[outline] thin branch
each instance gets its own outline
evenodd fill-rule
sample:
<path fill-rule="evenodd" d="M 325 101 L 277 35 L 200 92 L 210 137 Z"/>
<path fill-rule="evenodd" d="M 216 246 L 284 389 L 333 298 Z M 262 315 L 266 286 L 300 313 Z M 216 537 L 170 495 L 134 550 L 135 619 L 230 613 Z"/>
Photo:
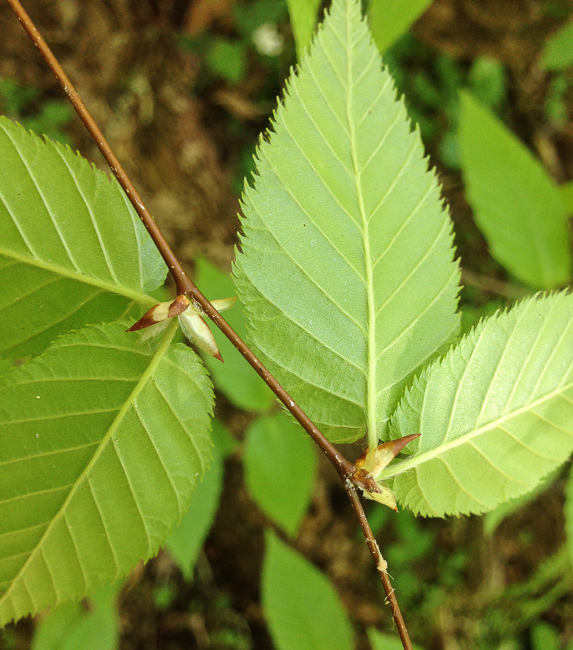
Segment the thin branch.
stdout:
<path fill-rule="evenodd" d="M 473 286 L 482 290 L 499 295 L 509 300 L 520 300 L 532 294 L 528 289 L 477 273 L 462 267 L 461 280 L 462 284 Z"/>
<path fill-rule="evenodd" d="M 387 600 L 392 612 L 404 650 L 412 650 L 412 646 L 405 623 L 400 610 L 396 597 L 395 592 L 391 584 L 387 571 L 387 563 L 384 559 L 370 527 L 361 502 L 352 483 L 348 481 L 345 487 L 352 506 L 358 518 L 362 532 L 364 536 L 371 554 L 374 560 L 379 576 L 383 584 Z"/>
<path fill-rule="evenodd" d="M 412 648 L 400 610 L 386 571 L 387 566 L 375 541 L 354 486 L 373 492 L 380 492 L 379 486 L 371 475 L 362 473 L 355 475 L 357 469 L 354 463 L 347 460 L 325 437 L 252 351 L 234 331 L 188 277 L 179 261 L 167 242 L 131 181 L 69 79 L 43 38 L 18 0 L 6 0 L 57 79 L 135 209 L 168 267 L 175 281 L 178 295 L 186 295 L 193 299 L 213 321 L 238 350 L 301 425 L 327 457 L 339 475 L 359 520 L 360 525 L 377 567 L 405 650 Z"/>

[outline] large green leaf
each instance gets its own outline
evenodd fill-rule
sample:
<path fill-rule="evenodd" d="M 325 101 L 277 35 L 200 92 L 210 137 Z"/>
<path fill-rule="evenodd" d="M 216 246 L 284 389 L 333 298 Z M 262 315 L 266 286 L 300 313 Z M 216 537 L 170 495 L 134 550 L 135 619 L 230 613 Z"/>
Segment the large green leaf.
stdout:
<path fill-rule="evenodd" d="M 468 94 L 462 93 L 460 128 L 460 140 L 462 163 L 469 199 L 475 213 L 476 222 L 486 237 L 493 257 L 526 285 L 535 289 L 549 289 L 565 285 L 571 277 L 571 235 L 567 220 L 567 210 L 559 189 L 538 161 L 497 118 Z"/>
<path fill-rule="evenodd" d="M 430 516 L 485 512 L 504 502 L 531 491 L 543 477 L 566 460 L 573 449 L 573 296 L 563 293 L 544 298 L 529 298 L 510 311 L 484 321 L 442 359 L 429 367 L 406 394 L 392 420 L 392 432 L 395 437 L 421 432 L 421 437 L 408 447 L 416 453 L 404 462 L 392 465 L 382 473 L 382 478 L 393 477 L 393 487 L 401 503 L 417 513 Z"/>
<path fill-rule="evenodd" d="M 110 179 L 68 148 L 56 143 L 41 140 L 6 118 L 0 117 L 0 294 L 0 355 L 13 358 L 40 353 L 60 334 L 88 323 L 115 320 L 127 313 L 134 304 L 150 306 L 155 302 L 144 293 L 157 288 L 164 280 L 166 267 L 136 214 L 115 179 Z"/>
<path fill-rule="evenodd" d="M 441 203 L 435 175 L 428 172 L 418 131 L 412 133 L 403 102 L 397 100 L 391 78 L 381 67 L 381 61 L 355 0 L 336 0 L 299 71 L 288 83 L 285 103 L 275 113 L 270 138 L 258 148 L 255 188 L 245 187 L 242 249 L 235 266 L 237 286 L 251 322 L 251 340 L 270 368 L 326 435 L 337 442 L 355 440 L 369 431 L 371 444 L 384 434 L 385 424 L 407 382 L 456 332 L 459 318 L 455 315 L 458 274 L 451 246 L 451 223 Z"/>
<path fill-rule="evenodd" d="M 46 607 L 82 597 L 101 584 L 123 576 L 138 560 L 151 558 L 188 507 L 192 491 L 210 461 L 209 415 L 212 405 L 212 388 L 198 357 L 182 344 L 169 345 L 177 326 L 175 322 L 159 345 L 141 344 L 137 335 L 125 333 L 125 322 L 108 325 L 94 326 L 63 336 L 40 357 L 0 378 L 0 625 Z"/>
<path fill-rule="evenodd" d="M 402 36 L 430 5 L 433 0 L 371 0 L 369 10 L 369 18 L 373 39 L 382 54 Z"/>
<path fill-rule="evenodd" d="M 266 550 L 262 576 L 262 602 L 265 616 L 277 650 L 350 650 L 354 647 L 353 632 L 346 613 L 334 588 L 325 576 L 306 560 L 283 543 L 272 531 L 268 530 L 266 534 Z"/>

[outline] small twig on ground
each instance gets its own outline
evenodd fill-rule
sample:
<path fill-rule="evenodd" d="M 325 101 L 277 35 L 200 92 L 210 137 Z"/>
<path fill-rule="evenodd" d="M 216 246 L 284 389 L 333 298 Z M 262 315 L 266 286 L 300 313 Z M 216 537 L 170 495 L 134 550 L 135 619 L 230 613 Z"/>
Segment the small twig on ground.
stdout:
<path fill-rule="evenodd" d="M 175 281 L 178 295 L 185 295 L 195 300 L 239 351 L 301 425 L 328 458 L 339 475 L 359 520 L 361 528 L 374 560 L 405 650 L 412 650 L 411 642 L 387 573 L 387 566 L 370 528 L 361 503 L 354 487 L 354 481 L 362 489 L 377 493 L 381 490 L 371 475 L 362 473 L 359 481 L 355 474 L 357 469 L 355 464 L 347 460 L 325 437 L 250 349 L 234 331 L 188 277 L 134 186 L 66 74 L 18 0 L 7 0 L 25 30 L 54 74 L 139 216 L 168 267 Z"/>

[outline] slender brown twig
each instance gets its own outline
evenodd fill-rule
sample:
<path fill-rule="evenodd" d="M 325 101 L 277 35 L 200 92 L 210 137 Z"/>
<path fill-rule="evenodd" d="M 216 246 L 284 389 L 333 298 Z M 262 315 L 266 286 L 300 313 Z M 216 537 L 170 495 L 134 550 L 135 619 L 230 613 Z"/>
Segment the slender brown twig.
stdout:
<path fill-rule="evenodd" d="M 233 330 L 190 279 L 164 237 L 131 181 L 69 79 L 43 38 L 18 0 L 7 0 L 25 30 L 54 74 L 135 209 L 168 267 L 175 281 L 178 295 L 186 295 L 198 303 L 205 312 L 239 351 L 301 425 L 327 457 L 339 475 L 347 492 L 375 562 L 405 650 L 412 648 L 404 621 L 386 570 L 387 566 L 376 543 L 354 486 L 373 492 L 380 492 L 379 488 L 372 475 L 361 473 L 355 475 L 357 467 L 345 458 L 325 437 L 252 351 Z"/>
<path fill-rule="evenodd" d="M 509 300 L 520 300 L 533 294 L 528 289 L 477 273 L 466 268 L 462 268 L 461 277 L 462 284 L 472 286 L 487 292 L 499 295 Z"/>
<path fill-rule="evenodd" d="M 412 646 L 405 623 L 403 618 L 392 586 L 387 571 L 387 564 L 382 555 L 377 542 L 372 532 L 360 500 L 352 483 L 348 482 L 346 486 L 346 491 L 352 506 L 358 518 L 362 532 L 364 536 L 371 554 L 374 560 L 380 578 L 383 584 L 387 599 L 402 642 L 404 650 L 412 650 Z"/>

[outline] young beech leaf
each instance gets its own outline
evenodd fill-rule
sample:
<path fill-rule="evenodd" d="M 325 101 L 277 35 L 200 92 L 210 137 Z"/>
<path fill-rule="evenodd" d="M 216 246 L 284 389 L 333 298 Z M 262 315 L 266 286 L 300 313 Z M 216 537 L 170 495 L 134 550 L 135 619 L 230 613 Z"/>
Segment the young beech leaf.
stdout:
<path fill-rule="evenodd" d="M 124 575 L 139 560 L 152 558 L 188 507 L 192 492 L 211 459 L 209 424 L 213 398 L 210 382 L 198 357 L 182 344 L 170 345 L 176 323 L 158 345 L 141 344 L 136 336 L 125 332 L 125 323 L 89 327 L 61 337 L 42 356 L 0 378 L 0 625 L 65 601 L 81 598 L 98 586 Z"/>
<path fill-rule="evenodd" d="M 282 413 L 273 416 L 257 418 L 247 429 L 244 455 L 245 477 L 249 493 L 263 511 L 290 536 L 295 536 L 309 505 L 316 477 L 317 461 L 314 444 L 297 423 Z"/>
<path fill-rule="evenodd" d="M 346 613 L 332 585 L 324 575 L 305 559 L 282 542 L 272 531 L 268 530 L 266 534 L 266 549 L 262 577 L 262 600 L 264 613 L 277 650 L 350 650 L 354 647 L 353 632 Z"/>
<path fill-rule="evenodd" d="M 145 294 L 163 283 L 167 269 L 154 245 L 116 180 L 109 178 L 67 147 L 40 139 L 4 117 L 0 117 L 0 317 L 0 355 L 9 358 L 38 354 L 61 334 L 87 324 L 119 319 L 137 305 L 151 306 L 155 301 Z"/>
<path fill-rule="evenodd" d="M 395 437 L 420 432 L 421 436 L 406 448 L 416 453 L 405 461 L 389 466 L 382 474 L 381 479 L 394 478 L 389 484 L 397 495 L 399 503 L 422 515 L 437 516 L 485 512 L 504 502 L 529 492 L 550 472 L 565 461 L 573 449 L 573 295 L 561 293 L 544 298 L 532 297 L 510 310 L 483 321 L 442 359 L 426 369 L 407 392 L 392 419 L 391 429 Z"/>
<path fill-rule="evenodd" d="M 435 175 L 428 172 L 418 131 L 412 132 L 403 101 L 397 100 L 393 84 L 371 39 L 357 0 L 335 0 L 301 65 L 288 81 L 284 103 L 280 104 L 272 120 L 272 134 L 258 146 L 254 187 L 245 186 L 242 248 L 235 265 L 236 284 L 251 323 L 250 340 L 271 370 L 323 432 L 333 441 L 353 441 L 369 432 L 369 446 L 374 448 L 382 437 L 390 414 L 411 377 L 452 339 L 458 328 L 457 303 L 458 266 L 453 260 L 451 223 L 441 201 Z"/>
<path fill-rule="evenodd" d="M 567 220 L 568 212 L 559 189 L 542 166 L 525 147 L 497 118 L 468 94 L 463 92 L 461 98 L 460 140 L 462 164 L 470 202 L 475 212 L 476 222 L 486 237 L 493 257 L 526 285 L 534 289 L 550 289 L 565 285 L 571 277 L 571 235 Z"/>

